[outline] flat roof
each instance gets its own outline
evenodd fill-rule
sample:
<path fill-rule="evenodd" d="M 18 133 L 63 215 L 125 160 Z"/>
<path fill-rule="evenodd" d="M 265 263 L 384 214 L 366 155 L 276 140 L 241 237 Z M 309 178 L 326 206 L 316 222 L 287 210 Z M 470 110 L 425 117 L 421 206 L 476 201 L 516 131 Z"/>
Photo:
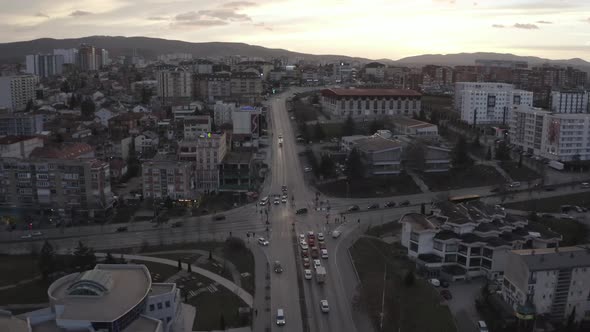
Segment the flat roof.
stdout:
<path fill-rule="evenodd" d="M 175 289 L 175 284 L 171 283 L 153 283 L 152 286 L 150 295 L 159 295 L 171 292 Z"/>
<path fill-rule="evenodd" d="M 402 217 L 401 222 L 406 222 L 411 223 L 413 227 L 412 228 L 413 231 L 419 231 L 431 229 L 436 229 L 436 225 L 429 220 L 428 220 L 426 216 L 418 213 L 409 213 L 407 214 L 406 214 Z"/>
<path fill-rule="evenodd" d="M 27 321 L 11 315 L 0 315 L 0 331 L 7 332 L 29 332 Z"/>
<path fill-rule="evenodd" d="M 138 319 L 134 320 L 131 324 L 124 329 L 125 332 L 146 332 L 157 331 L 158 327 L 161 323 L 160 321 L 143 315 L 138 318 Z"/>
<path fill-rule="evenodd" d="M 115 320 L 130 310 L 144 299 L 148 294 L 151 287 L 151 279 L 148 269 L 143 265 L 137 265 L 131 264 L 121 265 L 97 264 L 94 270 L 99 270 L 109 274 L 112 281 L 112 285 L 109 291 L 102 295 L 94 296 L 72 296 L 68 295 L 69 287 L 73 285 L 78 279 L 79 275 L 70 275 L 56 281 L 50 288 L 51 294 L 48 294 L 57 299 L 56 304 L 64 305 L 64 309 L 58 319 L 86 320 L 97 322 L 109 322 Z M 52 290 L 51 287 L 60 281 L 64 281 Z"/>
<path fill-rule="evenodd" d="M 402 146 L 401 142 L 383 138 L 379 136 L 373 136 L 375 137 L 370 137 L 354 141 L 355 144 L 354 147 L 367 152 L 376 152 L 385 150 L 390 149 L 394 149 L 401 148 Z"/>
<path fill-rule="evenodd" d="M 322 95 L 328 96 L 332 96 L 369 97 L 418 97 L 423 95 L 418 92 L 413 90 L 407 89 L 361 89 L 353 88 L 349 89 L 339 88 L 335 88 L 331 89 L 327 89 L 321 90 Z"/>
<path fill-rule="evenodd" d="M 526 249 L 511 251 L 511 254 L 518 255 L 528 267 L 530 271 L 551 270 L 564 269 L 578 267 L 586 267 L 590 266 L 590 247 L 562 247 L 560 248 Z"/>
<path fill-rule="evenodd" d="M 226 154 L 222 162 L 222 164 L 248 163 L 252 160 L 253 156 L 253 152 L 241 151 L 233 151 Z"/>

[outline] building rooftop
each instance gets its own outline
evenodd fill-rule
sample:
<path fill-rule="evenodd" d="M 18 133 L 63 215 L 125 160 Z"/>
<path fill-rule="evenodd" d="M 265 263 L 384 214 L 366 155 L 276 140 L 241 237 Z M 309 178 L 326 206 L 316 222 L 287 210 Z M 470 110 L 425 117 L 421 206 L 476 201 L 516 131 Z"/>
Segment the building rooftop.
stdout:
<path fill-rule="evenodd" d="M 56 319 L 86 320 L 96 322 L 110 322 L 116 320 L 133 308 L 147 296 L 151 287 L 151 277 L 145 265 L 121 265 L 99 264 L 93 270 L 78 274 L 73 274 L 63 277 L 52 284 L 48 291 L 50 298 L 55 298 L 55 304 L 63 306 L 63 311 Z"/>
<path fill-rule="evenodd" d="M 9 135 L 11 136 L 7 136 L 0 138 L 0 145 L 8 145 L 24 141 L 36 138 L 35 136 L 19 136 Z"/>
<path fill-rule="evenodd" d="M 428 220 L 426 216 L 418 213 L 408 213 L 403 216 L 400 222 L 407 222 L 412 224 L 412 230 L 414 231 L 433 230 L 437 228 L 435 224 L 429 220 Z"/>
<path fill-rule="evenodd" d="M 458 224 L 463 224 L 473 222 L 466 213 L 468 211 L 459 204 L 459 206 L 451 202 L 447 201 L 435 202 L 433 207 L 440 210 L 440 215 L 444 216 L 448 218 L 447 222 Z"/>
<path fill-rule="evenodd" d="M 7 332 L 29 332 L 27 321 L 13 316 L 10 312 L 6 311 L 0 310 L 0 331 Z"/>
<path fill-rule="evenodd" d="M 422 95 L 418 92 L 413 90 L 407 89 L 362 89 L 352 88 L 348 89 L 340 88 L 335 88 L 331 89 L 327 89 L 321 90 L 322 95 L 327 96 L 333 96 L 356 97 L 417 97 Z"/>
<path fill-rule="evenodd" d="M 253 157 L 253 153 L 251 152 L 241 151 L 239 152 L 234 151 L 227 153 L 223 159 L 222 163 L 225 164 L 249 164 Z"/>
<path fill-rule="evenodd" d="M 172 292 L 175 288 L 175 284 L 173 283 L 153 283 L 152 286 L 150 295 L 158 295 Z"/>
<path fill-rule="evenodd" d="M 134 320 L 131 324 L 124 329 L 125 332 L 146 332 L 157 331 L 159 326 L 163 323 L 159 320 L 142 315 L 138 319 Z"/>
<path fill-rule="evenodd" d="M 392 118 L 391 116 L 391 121 L 396 124 L 404 125 L 405 126 L 415 128 L 420 128 L 425 127 L 436 126 L 436 125 L 423 121 L 407 117 L 399 116 L 393 116 Z"/>
<path fill-rule="evenodd" d="M 85 143 L 70 143 L 66 144 L 63 144 L 58 147 L 54 146 L 48 146 L 35 148 L 31 153 L 30 158 L 38 158 L 61 159 L 76 159 L 86 154 L 93 152 L 94 148 L 90 145 Z"/>
<path fill-rule="evenodd" d="M 531 249 L 515 250 L 511 251 L 511 254 L 518 255 L 527 266 L 530 271 L 555 270 L 564 268 L 581 267 L 586 267 L 590 266 L 590 247 L 563 247 L 559 248 Z"/>
<path fill-rule="evenodd" d="M 383 138 L 379 136 L 372 136 L 374 137 L 369 137 L 361 139 L 355 141 L 355 146 L 356 148 L 365 152 L 378 152 L 386 150 L 395 149 L 400 149 L 402 146 L 401 142 Z"/>

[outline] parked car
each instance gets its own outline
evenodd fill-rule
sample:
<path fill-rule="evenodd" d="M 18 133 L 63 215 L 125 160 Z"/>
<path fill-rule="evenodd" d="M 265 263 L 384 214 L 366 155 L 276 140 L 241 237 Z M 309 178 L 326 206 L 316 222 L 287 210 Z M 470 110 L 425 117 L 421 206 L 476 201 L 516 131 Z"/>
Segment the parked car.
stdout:
<path fill-rule="evenodd" d="M 590 188 L 590 183 L 586 182 L 582 182 L 581 184 L 581 188 Z"/>
<path fill-rule="evenodd" d="M 360 209 L 358 205 L 353 205 L 348 208 L 348 212 L 358 211 Z"/>
<path fill-rule="evenodd" d="M 309 269 L 305 269 L 304 272 L 304 276 L 306 280 L 311 280 L 312 278 L 312 271 Z"/>
<path fill-rule="evenodd" d="M 318 242 L 319 241 L 324 241 L 325 239 L 324 234 L 321 232 L 320 231 L 317 235 Z"/>
<path fill-rule="evenodd" d="M 544 190 L 547 191 L 554 191 L 557 189 L 554 187 L 548 186 L 550 187 L 545 187 Z"/>
<path fill-rule="evenodd" d="M 480 320 L 477 324 L 478 330 L 480 332 L 489 332 L 487 325 L 485 322 L 485 321 Z"/>
<path fill-rule="evenodd" d="M 442 297 L 446 300 L 450 300 L 452 299 L 452 295 L 450 291 L 446 289 L 442 289 L 440 293 L 441 297 Z"/>
<path fill-rule="evenodd" d="M 259 238 L 258 239 L 258 243 L 263 246 L 267 246 L 269 245 L 269 241 L 264 238 L 265 237 L 261 237 Z"/>
<path fill-rule="evenodd" d="M 305 166 L 304 168 L 304 172 L 305 172 L 307 173 L 312 171 L 312 168 L 308 166 Z"/>
<path fill-rule="evenodd" d="M 219 214 L 220 215 L 215 215 L 214 218 L 215 221 L 225 220 L 226 219 L 225 215 Z"/>
<path fill-rule="evenodd" d="M 306 214 L 308 212 L 307 208 L 300 208 L 302 209 L 298 209 L 296 212 L 297 215 L 304 214 Z"/>
<path fill-rule="evenodd" d="M 440 287 L 440 281 L 438 279 L 432 278 L 434 279 L 430 279 L 427 281 L 435 287 Z"/>
<path fill-rule="evenodd" d="M 406 201 L 403 201 L 398 205 L 403 206 L 408 206 L 410 205 L 410 201 L 408 200 L 404 200 Z"/>
<path fill-rule="evenodd" d="M 322 312 L 324 313 L 328 313 L 329 311 L 329 306 L 328 301 L 324 299 L 320 301 L 320 307 Z"/>
<path fill-rule="evenodd" d="M 173 223 L 171 227 L 174 228 L 178 228 L 182 226 L 182 222 L 178 221 L 180 222 L 177 222 Z"/>
<path fill-rule="evenodd" d="M 516 181 L 509 184 L 510 189 L 511 188 L 516 188 L 521 186 L 521 183 L 518 181 Z"/>
<path fill-rule="evenodd" d="M 371 210 L 372 209 L 377 209 L 379 208 L 379 204 L 374 203 L 374 204 L 369 205 L 367 209 Z"/>
<path fill-rule="evenodd" d="M 283 269 L 279 261 L 275 261 L 274 263 L 274 267 L 273 268 L 275 273 L 282 273 L 283 271 Z"/>
<path fill-rule="evenodd" d="M 386 203 L 385 204 L 384 206 L 388 208 L 395 207 L 396 205 L 396 203 L 392 201 L 390 201 Z"/>
<path fill-rule="evenodd" d="M 122 226 L 123 227 L 119 227 L 115 230 L 118 232 L 124 232 L 128 230 L 128 227 Z"/>

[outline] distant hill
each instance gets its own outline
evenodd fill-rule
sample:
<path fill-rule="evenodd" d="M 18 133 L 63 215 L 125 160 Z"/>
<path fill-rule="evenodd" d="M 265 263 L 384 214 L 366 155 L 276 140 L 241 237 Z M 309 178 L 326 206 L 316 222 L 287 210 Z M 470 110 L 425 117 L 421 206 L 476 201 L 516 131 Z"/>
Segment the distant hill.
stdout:
<path fill-rule="evenodd" d="M 290 58 L 300 57 L 311 60 L 336 61 L 356 61 L 365 62 L 376 61 L 370 59 L 340 55 L 318 55 L 295 52 L 283 49 L 276 49 L 242 43 L 216 42 L 205 42 L 199 43 L 144 37 L 91 36 L 82 38 L 66 39 L 57 39 L 45 38 L 28 41 L 5 43 L 0 43 L 0 63 L 13 63 L 24 62 L 24 56 L 28 54 L 43 53 L 51 53 L 54 48 L 72 48 L 84 43 L 107 49 L 113 57 L 121 55 L 131 55 L 135 49 L 139 55 L 149 58 L 155 58 L 159 55 L 179 52 L 192 54 L 196 57 L 213 57 L 227 55 L 240 55 L 254 57 L 268 58 L 286 56 Z M 473 65 L 477 59 L 514 60 L 526 61 L 531 65 L 545 63 L 575 66 L 590 71 L 590 62 L 578 58 L 559 60 L 553 60 L 530 56 L 484 52 L 476 53 L 440 54 L 430 54 L 407 57 L 395 61 L 390 59 L 381 59 L 375 60 L 388 65 L 413 65 L 420 66 L 428 64 L 434 64 L 454 66 L 459 65 Z"/>

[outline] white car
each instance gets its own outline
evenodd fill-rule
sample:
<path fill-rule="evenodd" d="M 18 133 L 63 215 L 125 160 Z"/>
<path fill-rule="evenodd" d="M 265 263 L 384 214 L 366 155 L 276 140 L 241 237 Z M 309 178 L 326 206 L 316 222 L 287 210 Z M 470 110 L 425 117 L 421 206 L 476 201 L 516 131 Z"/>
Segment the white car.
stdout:
<path fill-rule="evenodd" d="M 259 204 L 260 206 L 264 206 L 268 203 L 268 199 L 269 199 L 267 195 L 266 197 L 264 197 L 260 200 Z"/>
<path fill-rule="evenodd" d="M 281 202 L 285 204 L 287 203 L 287 199 L 286 198 L 282 198 Z"/>
<path fill-rule="evenodd" d="M 332 238 L 336 239 L 337 238 L 341 235 L 341 232 L 339 231 L 333 231 L 332 234 Z"/>
<path fill-rule="evenodd" d="M 312 168 L 308 166 L 305 166 L 304 168 L 304 172 L 307 172 L 305 173 L 310 172 L 312 171 Z"/>
<path fill-rule="evenodd" d="M 324 299 L 320 301 L 320 307 L 322 312 L 324 313 L 328 313 L 329 311 L 329 306 L 328 301 Z"/>
<path fill-rule="evenodd" d="M 440 287 L 440 280 L 436 279 L 429 279 L 429 283 L 433 285 L 435 287 Z"/>
<path fill-rule="evenodd" d="M 21 235 L 21 239 L 28 239 L 32 238 L 32 235 L 30 234 L 26 234 L 22 236 Z"/>
<path fill-rule="evenodd" d="M 311 280 L 312 278 L 312 271 L 309 269 L 305 269 L 304 272 L 304 276 L 306 280 Z"/>
<path fill-rule="evenodd" d="M 264 239 L 266 238 L 261 237 L 259 238 L 258 239 L 258 243 L 263 246 L 268 246 L 269 244 L 268 240 Z"/>
<path fill-rule="evenodd" d="M 320 266 L 321 266 L 321 261 L 318 259 L 314 259 L 313 262 L 314 268 L 318 269 L 316 268 Z"/>
<path fill-rule="evenodd" d="M 515 188 L 520 187 L 521 183 L 517 181 L 510 183 L 509 186 L 511 188 Z"/>
<path fill-rule="evenodd" d="M 327 249 L 321 249 L 321 258 L 324 259 L 328 259 L 328 253 Z"/>
<path fill-rule="evenodd" d="M 32 233 L 32 236 L 41 236 L 44 234 L 40 231 L 36 231 Z"/>
<path fill-rule="evenodd" d="M 308 244 L 304 241 L 300 241 L 300 246 L 302 250 L 307 250 L 308 248 Z"/>
<path fill-rule="evenodd" d="M 320 232 L 320 233 L 317 234 L 318 241 L 324 241 L 325 239 L 324 234 Z"/>
<path fill-rule="evenodd" d="M 274 205 L 279 205 L 280 204 L 280 200 L 279 199 L 275 199 L 273 202 Z"/>
<path fill-rule="evenodd" d="M 300 233 L 299 236 L 299 240 L 301 241 L 305 241 L 306 238 L 304 233 Z"/>

